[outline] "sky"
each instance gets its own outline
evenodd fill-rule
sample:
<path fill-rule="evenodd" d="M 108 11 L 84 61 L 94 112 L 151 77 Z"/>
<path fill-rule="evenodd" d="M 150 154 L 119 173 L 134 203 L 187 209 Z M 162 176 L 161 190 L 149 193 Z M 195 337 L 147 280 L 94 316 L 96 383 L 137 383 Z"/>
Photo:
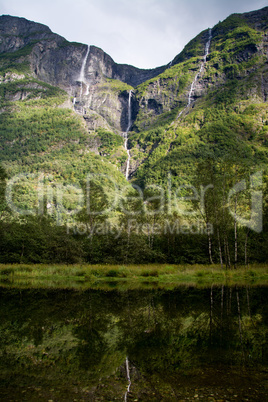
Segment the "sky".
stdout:
<path fill-rule="evenodd" d="M 152 68 L 167 64 L 182 50 L 187 43 L 203 30 L 213 26 L 233 13 L 241 13 L 255 10 L 268 6 L 268 0 L 44 0 L 0 0 L 0 15 L 5 14 L 26 18 L 30 20 L 48 25 L 52 31 L 64 37 L 68 40 L 97 46 L 101 48 L 113 58 L 115 62 L 133 65 L 140 68 Z"/>

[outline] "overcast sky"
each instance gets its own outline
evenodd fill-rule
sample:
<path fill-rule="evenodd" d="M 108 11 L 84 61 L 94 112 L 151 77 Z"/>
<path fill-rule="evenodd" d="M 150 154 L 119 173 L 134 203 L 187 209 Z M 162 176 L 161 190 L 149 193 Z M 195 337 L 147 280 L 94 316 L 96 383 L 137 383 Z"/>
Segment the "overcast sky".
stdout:
<path fill-rule="evenodd" d="M 0 0 L 0 15 L 5 14 L 22 17 L 48 25 L 52 31 L 59 34 L 70 41 L 80 42 L 100 47 L 118 63 L 126 63 L 142 68 L 151 68 L 166 64 L 174 58 L 193 37 L 203 30 L 213 26 L 226 18 L 229 14 L 251 11 L 262 8 L 268 5 L 267 0 Z"/>

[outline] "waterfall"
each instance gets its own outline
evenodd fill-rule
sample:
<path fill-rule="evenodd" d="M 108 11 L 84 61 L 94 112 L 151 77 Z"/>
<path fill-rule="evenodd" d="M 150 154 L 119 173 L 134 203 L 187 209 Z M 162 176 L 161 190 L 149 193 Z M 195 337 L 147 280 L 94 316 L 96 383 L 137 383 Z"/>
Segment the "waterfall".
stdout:
<path fill-rule="evenodd" d="M 126 171 L 125 176 L 128 181 L 129 173 L 130 157 L 130 151 L 127 147 L 128 138 L 126 136 L 125 139 L 126 137 L 125 141 L 125 145 L 124 145 L 127 152 L 128 157 L 127 162 Z"/>
<path fill-rule="evenodd" d="M 206 63 L 206 59 L 209 53 L 210 46 L 212 38 L 212 30 L 210 27 L 209 32 L 209 38 L 206 44 L 205 51 L 204 59 L 204 63 Z"/>
<path fill-rule="evenodd" d="M 212 31 L 213 30 L 209 29 L 209 37 L 207 43 L 206 41 L 205 49 L 205 53 L 203 57 L 203 60 L 201 64 L 200 68 L 193 81 L 191 85 L 190 90 L 188 96 L 188 100 L 187 107 L 189 107 L 194 100 L 193 95 L 192 97 L 195 87 L 196 83 L 198 79 L 204 68 L 205 62 L 206 64 L 208 53 L 209 55 L 210 46 L 212 38 Z M 178 117 L 182 114 L 182 111 L 181 111 Z"/>
<path fill-rule="evenodd" d="M 130 151 L 128 148 L 128 133 L 131 127 L 132 121 L 131 108 L 131 104 L 132 90 L 129 91 L 128 106 L 128 124 L 126 132 L 124 133 L 125 143 L 124 141 L 124 146 L 127 152 L 128 157 L 127 162 L 126 171 L 125 176 L 128 181 L 129 174 L 130 158 Z"/>
<path fill-rule="evenodd" d="M 196 82 L 199 76 L 200 71 L 201 73 L 201 68 L 200 70 L 196 75 L 193 82 L 192 82 L 188 96 L 188 102 L 187 107 L 189 107 L 193 101 L 194 99 L 192 98 L 192 94 L 194 90 Z"/>
<path fill-rule="evenodd" d="M 131 108 L 131 104 L 132 90 L 129 91 L 128 106 L 128 122 L 127 133 L 128 133 L 131 127 L 132 122 L 131 119 L 132 121 Z"/>
<path fill-rule="evenodd" d="M 129 365 L 128 357 L 126 357 L 126 367 L 127 379 L 129 384 L 126 392 L 124 397 L 124 401 L 126 402 L 127 400 L 127 396 L 130 390 L 131 382 L 130 378 Z"/>
<path fill-rule="evenodd" d="M 83 60 L 80 72 L 80 75 L 78 81 L 81 82 L 80 98 L 82 97 L 83 89 L 83 83 L 85 83 L 85 70 L 88 57 L 90 51 L 90 47 L 88 45 L 87 47 L 87 51 L 84 59 Z M 88 94 L 89 86 L 87 86 L 87 93 L 85 94 Z"/>

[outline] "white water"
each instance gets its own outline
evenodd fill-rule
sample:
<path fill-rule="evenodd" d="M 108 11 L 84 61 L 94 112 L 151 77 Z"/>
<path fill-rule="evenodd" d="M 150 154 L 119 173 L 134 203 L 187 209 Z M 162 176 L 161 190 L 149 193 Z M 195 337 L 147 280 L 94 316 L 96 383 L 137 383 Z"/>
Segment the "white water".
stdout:
<path fill-rule="evenodd" d="M 209 38 L 207 43 L 206 44 L 205 50 L 204 63 L 206 63 L 206 59 L 209 53 L 210 45 L 211 45 L 212 35 L 212 31 L 213 30 L 209 29 Z"/>
<path fill-rule="evenodd" d="M 188 96 L 188 102 L 187 107 L 189 107 L 194 100 L 193 95 L 192 97 L 195 87 L 196 83 L 198 79 L 204 68 L 204 66 L 207 60 L 207 55 L 208 57 L 211 42 L 212 36 L 212 31 L 213 30 L 209 29 L 209 38 L 205 46 L 205 54 L 203 58 L 203 60 L 201 64 L 200 69 L 196 75 L 191 85 L 190 90 Z M 182 112 L 181 112 L 178 117 L 180 116 Z"/>
<path fill-rule="evenodd" d="M 84 59 L 83 60 L 80 72 L 80 75 L 78 81 L 81 82 L 80 98 L 82 97 L 83 89 L 83 82 L 84 84 L 86 80 L 85 75 L 85 70 L 88 57 L 90 49 L 89 45 L 88 47 L 87 45 L 87 51 Z M 87 88 L 86 95 L 88 95 L 89 87 L 87 84 Z"/>
<path fill-rule="evenodd" d="M 126 132 L 124 133 L 125 143 L 124 141 L 124 146 L 127 152 L 128 157 L 127 162 L 126 171 L 125 176 L 128 181 L 129 174 L 130 158 L 130 151 L 128 148 L 128 133 L 131 127 L 132 122 L 131 109 L 131 104 L 132 90 L 129 91 L 128 106 L 128 124 Z"/>
<path fill-rule="evenodd" d="M 199 71 L 196 75 L 193 82 L 192 82 L 188 96 L 188 102 L 187 107 L 189 107 L 194 100 L 194 98 L 192 96 L 193 92 L 195 88 L 195 85 L 201 71 L 202 66 Z"/>
<path fill-rule="evenodd" d="M 127 396 L 130 390 L 131 382 L 130 378 L 129 365 L 128 357 L 126 357 L 126 367 L 127 377 L 129 384 L 126 392 L 124 397 L 124 401 L 127 402 Z"/>
<path fill-rule="evenodd" d="M 131 127 L 132 122 L 131 119 L 132 121 L 131 108 L 131 104 L 132 90 L 129 91 L 128 107 L 128 122 L 127 133 L 128 133 Z"/>

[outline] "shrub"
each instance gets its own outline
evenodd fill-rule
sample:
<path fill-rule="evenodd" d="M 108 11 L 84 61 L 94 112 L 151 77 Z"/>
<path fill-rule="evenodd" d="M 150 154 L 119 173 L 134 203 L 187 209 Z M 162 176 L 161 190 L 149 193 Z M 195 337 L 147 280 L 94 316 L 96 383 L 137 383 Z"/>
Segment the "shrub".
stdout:
<path fill-rule="evenodd" d="M 106 274 L 105 276 L 108 277 L 117 277 L 118 276 L 118 272 L 117 271 L 112 269 L 113 270 L 109 270 Z"/>

